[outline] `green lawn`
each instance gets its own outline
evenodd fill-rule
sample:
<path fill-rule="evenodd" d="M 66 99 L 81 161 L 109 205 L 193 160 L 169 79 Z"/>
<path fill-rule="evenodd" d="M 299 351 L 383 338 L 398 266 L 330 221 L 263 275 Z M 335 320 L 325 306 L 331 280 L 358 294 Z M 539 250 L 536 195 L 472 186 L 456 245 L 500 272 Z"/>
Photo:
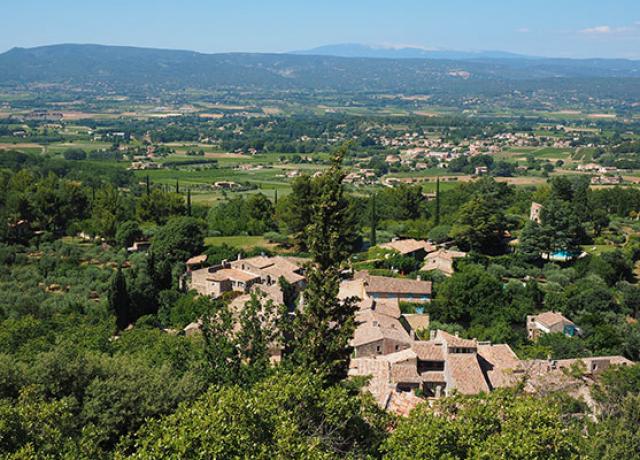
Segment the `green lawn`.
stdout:
<path fill-rule="evenodd" d="M 590 254 L 597 255 L 601 255 L 602 253 L 614 251 L 616 249 L 618 249 L 618 246 L 612 245 L 584 245 L 583 247 L 582 245 L 582 250 Z"/>
<path fill-rule="evenodd" d="M 270 244 L 261 236 L 221 236 L 219 237 L 209 237 L 205 238 L 205 246 L 218 246 L 224 244 L 244 249 L 249 249 L 258 246 L 264 247 Z"/>

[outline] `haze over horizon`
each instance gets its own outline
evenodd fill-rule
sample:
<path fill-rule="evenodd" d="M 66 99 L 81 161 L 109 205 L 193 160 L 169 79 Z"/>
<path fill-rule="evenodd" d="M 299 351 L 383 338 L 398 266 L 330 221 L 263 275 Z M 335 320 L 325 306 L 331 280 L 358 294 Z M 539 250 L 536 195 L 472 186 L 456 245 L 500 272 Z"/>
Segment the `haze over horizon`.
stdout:
<path fill-rule="evenodd" d="M 248 0 L 239 5 L 228 0 L 186 0 L 177 5 L 167 0 L 141 0 L 134 3 L 115 0 L 106 5 L 83 3 L 80 9 L 76 0 L 61 0 L 54 3 L 41 0 L 26 0 L 21 3 L 8 5 L 3 9 L 4 24 L 0 34 L 0 53 L 15 47 L 30 47 L 64 43 L 90 43 L 190 50 L 208 53 L 229 52 L 288 52 L 338 44 L 363 44 L 391 48 L 413 47 L 430 50 L 497 51 L 533 56 L 581 58 L 617 58 L 640 59 L 640 1 L 620 0 L 611 5 L 595 0 L 554 2 L 543 0 L 515 6 L 504 0 L 492 0 L 480 3 L 469 0 L 459 0 L 446 3 L 403 0 L 392 5 L 380 0 L 342 2 L 328 0 L 320 4 L 290 0 L 263 2 Z"/>

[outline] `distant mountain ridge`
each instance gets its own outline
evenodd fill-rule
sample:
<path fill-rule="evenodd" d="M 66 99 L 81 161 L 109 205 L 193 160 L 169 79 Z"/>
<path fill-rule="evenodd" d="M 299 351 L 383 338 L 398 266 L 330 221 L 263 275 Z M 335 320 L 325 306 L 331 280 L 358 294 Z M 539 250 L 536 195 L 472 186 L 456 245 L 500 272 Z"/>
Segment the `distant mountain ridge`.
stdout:
<path fill-rule="evenodd" d="M 407 46 L 400 47 L 382 46 L 374 46 L 356 43 L 344 43 L 342 44 L 326 45 L 306 50 L 293 51 L 289 54 L 346 57 L 380 58 L 389 59 L 436 59 L 459 60 L 486 59 L 534 59 L 536 57 L 501 51 L 465 51 L 430 49 Z"/>
<path fill-rule="evenodd" d="M 580 82 L 582 88 L 596 88 L 599 92 L 611 87 L 611 82 L 624 80 L 625 92 L 640 78 L 640 61 L 591 59 L 581 60 L 512 57 L 508 58 L 490 57 L 467 59 L 439 59 L 348 57 L 326 55 L 237 53 L 207 54 L 191 51 L 96 45 L 63 44 L 31 48 L 15 48 L 0 55 L 0 86 L 19 86 L 27 84 L 56 84 L 73 85 L 89 90 L 153 92 L 189 88 L 213 89 L 230 88 L 245 90 L 327 90 L 341 92 L 453 92 L 474 95 L 480 91 L 495 94 L 517 90 L 529 91 L 552 86 L 559 92 L 576 87 L 574 80 Z"/>

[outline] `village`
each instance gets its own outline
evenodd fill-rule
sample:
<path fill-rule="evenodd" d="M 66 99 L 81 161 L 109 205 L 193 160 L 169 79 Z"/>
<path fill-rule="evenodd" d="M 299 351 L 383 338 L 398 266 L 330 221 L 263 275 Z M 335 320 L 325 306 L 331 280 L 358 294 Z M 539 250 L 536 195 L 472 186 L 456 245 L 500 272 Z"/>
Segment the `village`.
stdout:
<path fill-rule="evenodd" d="M 365 271 L 347 273 L 340 285 L 339 296 L 341 300 L 353 299 L 357 300 L 356 329 L 350 345 L 353 349 L 349 372 L 350 377 L 362 376 L 369 378 L 367 388 L 381 407 L 396 414 L 405 415 L 424 400 L 436 399 L 455 394 L 473 395 L 492 391 L 496 389 L 524 385 L 527 392 L 550 392 L 564 390 L 577 397 L 584 394 L 600 374 L 612 366 L 626 366 L 634 363 L 623 356 L 596 356 L 585 358 L 523 360 L 518 358 L 509 345 L 463 338 L 456 334 L 430 329 L 430 316 L 425 311 L 431 301 L 432 283 L 427 281 L 370 275 Z M 186 260 L 185 287 L 205 296 L 218 299 L 226 293 L 234 293 L 230 306 L 236 317 L 253 295 L 262 303 L 283 304 L 282 280 L 294 288 L 299 303 L 292 306 L 291 314 L 304 307 L 305 269 L 311 261 L 287 256 L 239 258 L 208 267 L 205 254 Z M 422 272 L 437 271 L 446 276 L 454 274 L 455 261 L 466 256 L 464 252 L 439 247 L 428 241 L 405 239 L 382 244 L 381 248 L 405 256 L 414 257 L 423 264 Z M 558 312 L 544 311 L 526 318 L 528 339 L 535 342 L 542 334 L 557 333 L 570 338 L 581 334 L 581 328 Z M 198 319 L 185 327 L 183 332 L 188 336 L 201 333 L 204 320 Z M 282 348 L 273 343 L 270 349 L 272 362 L 280 362 Z M 403 313 L 401 306 L 407 302 L 424 305 L 411 313 Z M 540 208 L 533 203 L 531 219 L 537 219 Z"/>

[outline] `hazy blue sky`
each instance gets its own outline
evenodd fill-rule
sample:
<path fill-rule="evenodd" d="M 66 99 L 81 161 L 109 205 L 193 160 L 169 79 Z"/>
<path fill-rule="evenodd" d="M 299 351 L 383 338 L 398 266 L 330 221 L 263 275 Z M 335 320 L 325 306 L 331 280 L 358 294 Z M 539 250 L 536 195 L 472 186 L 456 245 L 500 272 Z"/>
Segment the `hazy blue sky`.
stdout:
<path fill-rule="evenodd" d="M 0 5 L 0 52 L 16 46 L 28 47 L 56 43 L 94 43 L 187 49 L 205 52 L 244 51 L 261 52 L 280 52 L 338 43 L 360 43 L 393 46 L 409 45 L 430 48 L 465 50 L 502 50 L 543 56 L 640 58 L 640 0 L 317 0 L 52 0 L 19 0 Z"/>

